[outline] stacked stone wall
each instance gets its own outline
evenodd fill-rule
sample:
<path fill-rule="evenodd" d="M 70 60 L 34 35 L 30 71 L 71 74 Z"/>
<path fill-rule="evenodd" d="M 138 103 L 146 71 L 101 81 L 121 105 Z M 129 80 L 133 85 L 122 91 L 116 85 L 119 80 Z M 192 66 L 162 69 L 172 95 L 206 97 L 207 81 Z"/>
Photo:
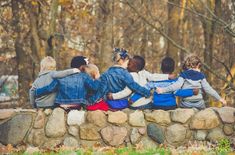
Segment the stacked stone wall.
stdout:
<path fill-rule="evenodd" d="M 62 108 L 39 110 L 17 109 L 0 109 L 0 142 L 4 145 L 11 144 L 15 146 L 22 144 L 27 144 L 42 148 L 49 148 L 61 145 L 72 147 L 90 147 L 95 145 L 104 146 L 112 146 L 116 147 L 121 146 L 134 146 L 137 144 L 142 145 L 147 148 L 153 148 L 160 144 L 165 144 L 173 146 L 180 146 L 186 144 L 189 140 L 208 141 L 217 141 L 224 138 L 235 139 L 235 116 L 234 118 L 235 108 L 229 107 L 224 107 L 220 108 L 210 108 L 200 111 L 193 109 L 178 109 L 170 111 L 154 110 L 135 111 L 127 109 L 120 111 L 113 112 L 93 111 L 88 112 L 86 111 L 72 110 L 67 113 Z"/>

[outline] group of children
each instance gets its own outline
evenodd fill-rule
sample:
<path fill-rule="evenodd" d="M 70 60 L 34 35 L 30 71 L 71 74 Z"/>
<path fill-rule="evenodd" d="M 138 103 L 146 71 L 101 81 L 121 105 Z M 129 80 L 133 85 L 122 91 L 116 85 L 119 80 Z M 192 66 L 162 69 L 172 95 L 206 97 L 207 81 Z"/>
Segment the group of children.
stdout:
<path fill-rule="evenodd" d="M 113 52 L 113 58 L 114 65 L 101 75 L 97 66 L 89 63 L 86 57 L 80 56 L 74 57 L 71 62 L 71 69 L 60 71 L 55 71 L 56 67 L 56 63 L 54 59 L 50 57 L 47 57 L 42 60 L 40 65 L 41 69 L 38 77 L 33 84 L 30 90 L 30 103 L 37 108 L 51 108 L 59 106 L 67 110 L 74 109 L 80 109 L 82 106 L 88 110 L 118 110 L 126 108 L 137 109 L 158 109 L 169 110 L 177 108 L 176 100 L 176 96 L 180 96 L 181 100 L 179 107 L 186 108 L 192 108 L 205 109 L 205 104 L 203 98 L 203 92 L 208 93 L 216 99 L 220 101 L 225 105 L 226 101 L 220 97 L 218 93 L 207 82 L 204 74 L 200 72 L 201 62 L 197 56 L 190 56 L 184 61 L 183 70 L 177 79 L 173 73 L 174 71 L 175 63 L 173 59 L 169 57 L 164 58 L 161 63 L 162 74 L 152 73 L 145 70 L 145 61 L 143 57 L 137 56 L 130 57 L 127 51 L 123 49 L 115 48 Z"/>

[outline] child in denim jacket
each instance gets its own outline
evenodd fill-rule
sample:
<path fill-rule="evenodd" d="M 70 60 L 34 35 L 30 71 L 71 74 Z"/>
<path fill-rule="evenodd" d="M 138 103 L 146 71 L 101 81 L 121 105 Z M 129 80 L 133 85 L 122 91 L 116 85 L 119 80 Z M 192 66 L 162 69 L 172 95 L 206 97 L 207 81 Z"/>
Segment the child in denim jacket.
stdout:
<path fill-rule="evenodd" d="M 81 56 L 77 56 L 72 59 L 71 64 L 71 68 L 76 68 L 80 70 L 80 72 L 61 78 L 54 79 L 51 83 L 51 84 L 42 88 L 38 89 L 35 90 L 35 94 L 36 96 L 40 96 L 52 92 L 57 92 L 55 103 L 65 109 L 78 109 L 83 105 L 87 105 L 89 104 L 87 100 L 86 101 L 87 91 L 90 89 L 95 91 L 97 90 L 99 85 L 99 81 L 93 80 L 88 74 L 84 72 L 84 68 L 88 63 L 86 57 Z"/>
<path fill-rule="evenodd" d="M 50 84 L 53 80 L 53 78 L 60 78 L 76 73 L 80 71 L 77 69 L 70 69 L 62 71 L 55 71 L 56 69 L 56 62 L 52 57 L 48 56 L 44 58 L 43 58 L 40 63 L 40 72 L 37 78 L 33 83 L 31 88 L 29 91 L 30 104 L 35 108 L 47 108 L 54 107 L 54 103 L 56 94 L 57 93 L 53 92 L 43 95 L 38 98 L 35 98 L 34 92 L 35 94 L 35 89 L 40 88 L 41 88 Z"/>
<path fill-rule="evenodd" d="M 183 66 L 183 70 L 184 70 L 180 75 L 177 81 L 173 84 L 169 86 L 162 88 L 157 88 L 157 92 L 160 93 L 164 93 L 177 90 L 180 89 L 188 89 L 199 88 L 200 91 L 199 91 L 198 95 L 194 95 L 190 97 L 182 98 L 182 103 L 181 101 L 180 107 L 185 108 L 194 108 L 203 109 L 206 107 L 204 102 L 202 93 L 204 91 L 212 96 L 219 101 L 226 105 L 226 101 L 222 98 L 220 96 L 210 85 L 207 81 L 204 74 L 200 71 L 201 65 L 201 61 L 197 56 L 191 55 L 185 61 Z"/>
<path fill-rule="evenodd" d="M 114 51 L 113 57 L 114 65 L 101 75 L 100 80 L 100 86 L 98 90 L 93 96 L 89 98 L 90 103 L 94 103 L 103 98 L 105 98 L 108 93 L 115 93 L 120 91 L 124 89 L 126 86 L 135 91 L 146 97 L 150 97 L 150 90 L 145 89 L 147 88 L 142 87 L 134 81 L 131 75 L 127 70 L 127 66 L 129 61 L 129 55 L 128 55 L 126 50 L 117 48 Z M 107 100 L 107 102 L 111 108 L 118 109 L 120 104 L 122 104 L 127 105 L 129 100 L 125 99 L 119 104 L 113 104 L 112 100 Z"/>

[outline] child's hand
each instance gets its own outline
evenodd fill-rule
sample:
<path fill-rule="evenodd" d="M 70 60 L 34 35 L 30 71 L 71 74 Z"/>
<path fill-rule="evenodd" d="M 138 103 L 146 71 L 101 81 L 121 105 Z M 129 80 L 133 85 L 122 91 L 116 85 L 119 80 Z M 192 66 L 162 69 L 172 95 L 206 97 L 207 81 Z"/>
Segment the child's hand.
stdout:
<path fill-rule="evenodd" d="M 113 98 L 112 93 L 108 93 L 107 95 L 107 99 L 112 100 L 113 100 Z"/>
<path fill-rule="evenodd" d="M 226 100 L 222 98 L 221 100 L 220 98 L 220 103 L 221 101 L 223 105 L 226 106 L 227 105 L 227 101 Z"/>
<path fill-rule="evenodd" d="M 193 95 L 198 95 L 199 93 L 199 88 L 194 88 L 193 91 Z"/>
<path fill-rule="evenodd" d="M 98 79 L 100 77 L 100 73 L 99 72 L 95 74 L 95 79 Z"/>
<path fill-rule="evenodd" d="M 158 94 L 162 94 L 163 92 L 162 88 L 157 87 L 156 90 L 156 91 Z"/>

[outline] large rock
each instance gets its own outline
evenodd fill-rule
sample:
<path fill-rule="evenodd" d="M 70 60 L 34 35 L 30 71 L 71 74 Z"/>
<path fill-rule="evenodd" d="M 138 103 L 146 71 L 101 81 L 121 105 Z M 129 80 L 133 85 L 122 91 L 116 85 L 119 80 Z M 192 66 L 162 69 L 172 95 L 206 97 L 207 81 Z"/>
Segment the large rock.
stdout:
<path fill-rule="evenodd" d="M 80 127 L 80 138 L 84 140 L 96 140 L 100 139 L 100 136 L 97 128 L 94 124 L 90 124 L 90 123 L 88 124 L 82 124 Z"/>
<path fill-rule="evenodd" d="M 11 115 L 12 117 L 14 113 L 15 115 L 15 113 L 14 109 L 0 109 L 0 120 L 3 120 L 11 117 Z"/>
<path fill-rule="evenodd" d="M 43 145 L 43 148 L 50 149 L 52 149 L 58 146 L 59 144 L 60 146 L 63 142 L 63 139 L 59 138 L 60 139 L 49 139 L 46 141 L 45 142 Z"/>
<path fill-rule="evenodd" d="M 46 135 L 49 137 L 62 137 L 66 132 L 66 128 L 65 117 L 64 110 L 60 109 L 62 108 L 57 108 L 55 109 L 54 109 L 52 113 L 49 117 L 48 121 L 46 125 L 45 132 L 46 130 Z"/>
<path fill-rule="evenodd" d="M 128 118 L 126 113 L 125 113 L 121 111 L 117 111 L 115 112 L 109 112 L 108 115 L 108 122 L 115 124 L 122 124 L 126 122 Z"/>
<path fill-rule="evenodd" d="M 67 124 L 70 125 L 78 125 L 78 126 L 85 122 L 85 111 L 71 110 L 68 114 L 67 120 Z"/>
<path fill-rule="evenodd" d="M 220 124 L 219 119 L 216 114 L 212 109 L 208 108 L 208 109 L 203 110 L 199 112 L 195 115 L 194 116 L 191 121 L 190 124 L 190 128 L 193 129 L 211 129 L 216 127 Z"/>
<path fill-rule="evenodd" d="M 45 113 L 41 110 L 39 110 L 37 114 L 36 118 L 34 122 L 34 128 L 39 129 L 43 128 L 45 123 Z"/>
<path fill-rule="evenodd" d="M 162 129 L 162 128 L 155 124 L 151 123 L 149 125 L 148 123 L 147 129 L 147 133 L 150 138 L 160 144 L 163 143 L 164 143 L 165 137 L 164 138 L 164 133 Z"/>
<path fill-rule="evenodd" d="M 69 126 L 68 132 L 70 133 L 68 134 L 75 136 L 75 137 L 79 135 L 79 131 L 77 127 L 75 126 Z"/>
<path fill-rule="evenodd" d="M 206 140 L 207 132 L 206 130 L 198 130 L 194 132 L 194 138 L 195 140 L 204 141 Z"/>
<path fill-rule="evenodd" d="M 29 135 L 27 141 L 31 144 L 35 146 L 41 146 L 45 141 L 45 136 L 44 129 L 35 129 L 31 130 L 31 131 Z"/>
<path fill-rule="evenodd" d="M 224 138 L 225 138 L 225 136 L 222 130 L 223 129 L 217 128 L 213 129 L 209 132 L 209 133 L 207 137 L 208 140 L 213 141 L 218 141 Z"/>
<path fill-rule="evenodd" d="M 218 112 L 220 117 L 224 124 L 225 123 L 233 123 L 235 122 L 235 118 L 234 114 L 235 112 L 235 108 L 231 107 L 224 107 L 217 109 L 217 113 Z"/>
<path fill-rule="evenodd" d="M 145 125 L 145 121 L 143 112 L 141 111 L 136 110 L 135 112 L 130 114 L 129 117 L 129 124 L 133 126 L 142 127 L 146 126 Z"/>
<path fill-rule="evenodd" d="M 182 123 L 186 123 L 195 113 L 196 112 L 192 109 L 177 109 L 172 111 L 171 112 L 171 117 L 172 121 Z"/>
<path fill-rule="evenodd" d="M 76 141 L 78 140 L 73 137 L 66 137 L 64 140 L 63 144 L 65 145 L 63 146 L 72 147 L 78 147 L 79 145 L 78 141 Z"/>
<path fill-rule="evenodd" d="M 177 124 L 173 124 L 175 125 L 172 125 L 166 128 L 166 138 L 167 142 L 168 142 L 173 145 L 177 146 L 184 142 L 185 138 L 186 140 L 187 134 L 187 130 L 183 125 Z"/>
<path fill-rule="evenodd" d="M 18 114 L 8 121 L 0 125 L 0 142 L 5 145 L 9 144 L 16 145 L 22 142 L 26 134 L 27 133 L 31 126 L 33 117 L 32 114 L 26 114 L 22 113 L 24 114 Z"/>
<path fill-rule="evenodd" d="M 139 142 L 137 146 L 140 146 L 145 149 L 152 149 L 157 147 L 157 143 L 147 137 L 143 137 L 140 142 Z"/>
<path fill-rule="evenodd" d="M 223 126 L 223 130 L 225 134 L 225 135 L 229 136 L 233 134 L 234 133 L 233 128 L 234 127 L 230 124 L 226 124 Z"/>
<path fill-rule="evenodd" d="M 87 121 L 90 123 L 94 124 L 99 127 L 105 127 L 107 123 L 107 119 L 104 113 L 105 112 L 99 111 L 101 110 L 98 110 L 94 111 L 89 111 L 87 114 Z"/>
<path fill-rule="evenodd" d="M 165 125 L 167 125 L 171 123 L 170 115 L 168 111 L 160 110 L 155 110 L 151 113 L 145 113 L 145 117 L 147 121 L 154 122 L 158 124 Z"/>
<path fill-rule="evenodd" d="M 101 135 L 105 143 L 112 146 L 116 146 L 121 145 L 124 141 L 127 135 L 127 129 L 125 127 L 109 126 L 101 130 Z"/>
<path fill-rule="evenodd" d="M 139 132 L 140 131 L 136 128 L 133 128 L 130 135 L 130 140 L 132 144 L 135 144 L 140 141 L 141 135 Z"/>

